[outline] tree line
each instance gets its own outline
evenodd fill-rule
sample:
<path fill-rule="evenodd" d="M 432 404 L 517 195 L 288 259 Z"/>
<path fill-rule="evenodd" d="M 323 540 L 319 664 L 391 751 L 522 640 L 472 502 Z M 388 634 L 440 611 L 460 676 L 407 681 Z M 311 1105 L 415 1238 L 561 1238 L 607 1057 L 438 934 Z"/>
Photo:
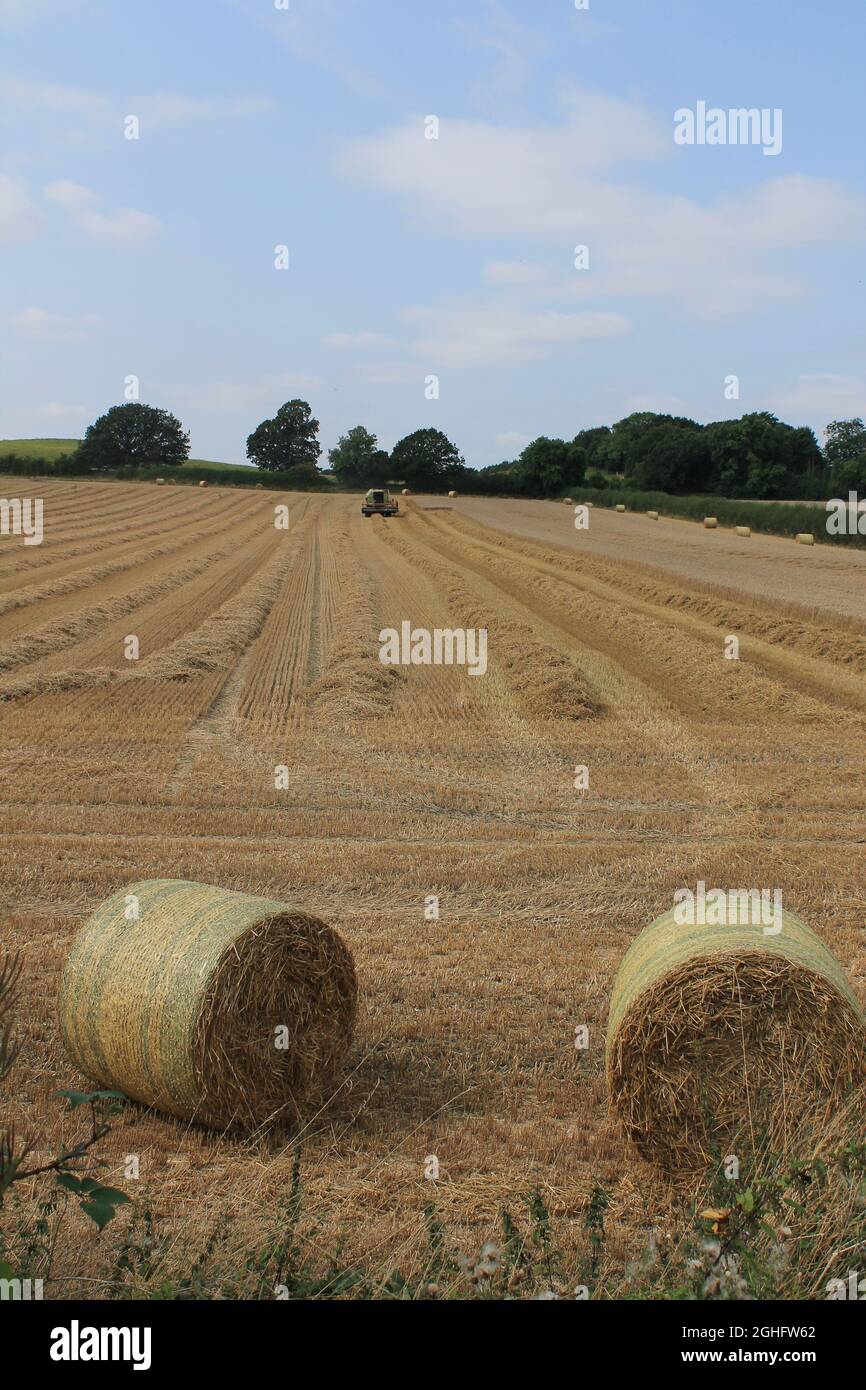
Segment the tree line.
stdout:
<path fill-rule="evenodd" d="M 866 429 L 861 418 L 832 421 L 825 430 L 823 449 L 811 428 L 788 425 L 767 411 L 703 425 L 688 418 L 646 411 L 633 413 L 614 424 L 580 430 L 571 440 L 541 436 L 527 445 L 518 457 L 479 470 L 468 467 L 457 446 L 438 428 L 421 428 L 400 439 L 390 452 L 379 447 L 376 435 L 360 424 L 346 432 L 328 454 L 331 475 L 341 487 L 358 489 L 387 483 L 421 489 L 459 488 L 488 494 L 550 496 L 584 483 L 589 487 L 622 487 L 679 494 L 710 494 L 746 498 L 823 498 L 845 489 L 866 491 Z M 130 403 L 112 408 L 89 427 L 75 459 L 91 469 L 126 470 L 146 466 L 173 467 L 189 458 L 189 435 L 175 415 L 147 404 Z M 319 425 L 308 402 L 297 399 L 286 402 L 247 437 L 247 459 L 262 471 L 275 472 L 295 487 L 321 483 Z"/>

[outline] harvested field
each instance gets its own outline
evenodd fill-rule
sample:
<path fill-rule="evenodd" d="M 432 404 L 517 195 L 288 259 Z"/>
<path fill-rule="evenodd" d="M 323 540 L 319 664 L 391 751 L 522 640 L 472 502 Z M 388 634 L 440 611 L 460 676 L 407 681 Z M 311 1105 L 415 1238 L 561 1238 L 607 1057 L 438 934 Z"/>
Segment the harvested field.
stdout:
<path fill-rule="evenodd" d="M 562 504 L 405 498 L 397 519 L 361 518 L 358 498 L 43 480 L 45 544 L 32 548 L 6 537 L 0 546 L 0 654 L 4 942 L 24 956 L 15 1124 L 44 1158 L 61 1138 L 56 1089 L 84 1083 L 62 1051 L 56 1005 L 62 967 L 80 923 L 115 891 L 138 880 L 184 879 L 291 903 L 336 928 L 354 956 L 360 994 L 354 1046 L 340 1088 L 303 1132 L 305 1190 L 324 1258 L 342 1241 L 345 1259 L 411 1266 L 430 1201 L 462 1248 L 477 1252 L 517 1193 L 540 1190 L 563 1248 L 580 1238 L 580 1214 L 596 1182 L 611 1194 L 606 1219 L 610 1258 L 627 1258 L 676 1193 L 668 1175 L 641 1160 L 607 1105 L 604 1044 L 611 987 L 626 948 L 683 885 L 769 886 L 823 939 L 866 1004 L 863 786 L 866 774 L 866 556 L 667 521 L 593 510 L 589 532 L 578 532 Z M 262 1233 L 262 1215 L 291 1184 L 291 1143 L 226 1137 L 129 1106 L 104 1144 L 110 1182 L 145 1196 L 174 1249 L 230 1213 L 238 1263 Z M 385 666 L 377 659 L 380 629 L 487 628 L 489 665 L 480 679 L 458 666 Z M 76 1213 L 58 1235 L 55 1272 L 73 1284 L 96 1274 L 99 1250 Z M 126 1155 L 140 1157 L 138 1184 L 123 1179 Z M 275 529 L 274 506 L 289 505 L 290 529 Z M 739 660 L 725 659 L 728 636 L 739 637 Z M 575 790 L 575 767 L 588 769 L 588 790 Z M 438 1157 L 439 1179 L 425 1178 L 426 1156 Z M 577 1027 L 588 1028 L 589 1048 L 575 1049 Z"/>
<path fill-rule="evenodd" d="M 808 570 L 795 553 L 794 539 L 754 534 L 748 542 L 725 527 L 709 542 L 702 524 L 668 517 L 657 524 L 641 513 L 618 514 L 611 509 L 593 508 L 590 529 L 577 533 L 561 505 L 556 502 L 465 497 L 448 504 L 464 516 L 520 537 L 569 548 L 597 557 L 628 560 L 670 573 L 671 578 L 735 589 L 755 597 L 797 606 L 809 611 L 821 610 L 866 621 L 866 551 L 819 546 Z M 416 500 L 421 507 L 437 505 L 437 499 L 419 496 Z"/>

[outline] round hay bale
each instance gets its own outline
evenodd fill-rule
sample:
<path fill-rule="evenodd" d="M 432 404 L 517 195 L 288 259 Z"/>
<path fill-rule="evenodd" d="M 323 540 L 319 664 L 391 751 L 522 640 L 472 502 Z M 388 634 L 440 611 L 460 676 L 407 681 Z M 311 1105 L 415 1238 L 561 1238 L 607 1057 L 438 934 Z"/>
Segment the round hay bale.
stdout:
<path fill-rule="evenodd" d="M 411 490 L 408 488 L 402 488 L 402 496 L 411 496 Z"/>
<path fill-rule="evenodd" d="M 455 490 L 451 490 L 447 494 L 449 498 L 456 498 L 458 494 Z"/>
<path fill-rule="evenodd" d="M 255 486 L 256 491 L 264 488 L 264 484 L 258 482 Z"/>
<path fill-rule="evenodd" d="M 208 485 L 206 480 L 200 480 L 198 484 L 200 488 L 204 488 Z"/>
<path fill-rule="evenodd" d="M 659 514 L 657 510 L 649 510 L 647 513 L 647 517 L 650 519 L 657 520 L 659 519 Z"/>
<path fill-rule="evenodd" d="M 624 513 L 626 510 L 625 504 L 616 504 L 615 507 L 616 512 L 620 513 Z"/>
<path fill-rule="evenodd" d="M 735 534 L 741 537 L 750 538 L 752 533 L 750 526 L 735 526 Z"/>
<path fill-rule="evenodd" d="M 565 497 L 562 499 L 565 505 L 573 505 L 573 499 L 570 497 Z"/>
<path fill-rule="evenodd" d="M 810 533 L 798 533 L 796 536 L 796 543 L 802 545 L 813 546 L 815 543 L 814 535 Z"/>
<path fill-rule="evenodd" d="M 642 1156 L 671 1170 L 699 1168 L 714 1153 L 736 1152 L 731 1145 L 766 1138 L 783 1146 L 787 1125 L 806 1116 L 823 1115 L 863 1080 L 866 1065 L 866 1036 L 862 1012 L 842 969 L 818 937 L 793 913 L 782 911 L 780 933 L 768 936 L 761 925 L 681 926 L 672 908 L 647 927 L 627 950 L 613 986 L 606 1042 L 606 1071 L 611 1102 Z"/>
<path fill-rule="evenodd" d="M 215 1128 L 252 1130 L 272 1120 L 295 1124 L 333 1091 L 352 1038 L 358 990 L 351 953 L 334 930 L 310 914 L 274 901 L 195 882 L 156 880 L 137 882 L 113 895 L 95 912 L 76 937 L 63 974 L 59 1006 L 61 1030 L 69 1054 L 80 1070 L 104 1087 L 117 1089 L 143 1104 Z M 127 920 L 131 904 L 138 903 L 138 920 Z"/>
<path fill-rule="evenodd" d="M 160 477 L 155 479 L 156 485 L 160 486 L 165 485 L 165 479 Z"/>
<path fill-rule="evenodd" d="M 176 485 L 176 479 L 172 478 L 167 479 L 168 485 Z"/>
<path fill-rule="evenodd" d="M 703 524 L 706 529 L 718 529 L 718 521 L 717 517 L 711 516 L 705 516 L 704 519 Z"/>

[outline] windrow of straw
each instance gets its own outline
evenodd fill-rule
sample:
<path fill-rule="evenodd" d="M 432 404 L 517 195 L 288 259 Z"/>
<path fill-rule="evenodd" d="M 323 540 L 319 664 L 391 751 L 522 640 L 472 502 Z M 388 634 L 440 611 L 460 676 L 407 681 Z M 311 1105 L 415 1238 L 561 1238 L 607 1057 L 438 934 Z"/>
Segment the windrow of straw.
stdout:
<path fill-rule="evenodd" d="M 843 1098 L 862 1091 L 866 1067 L 866 1037 L 862 1012 L 841 967 L 816 935 L 793 913 L 781 911 L 778 935 L 760 925 L 691 926 L 678 924 L 672 908 L 644 930 L 626 953 L 613 987 L 606 1046 L 606 1070 L 611 1101 L 641 1154 L 671 1171 L 699 1168 L 713 1155 L 735 1153 L 759 1142 L 773 1142 L 783 1153 L 792 1123 L 809 1115 L 820 1122 Z"/>
<path fill-rule="evenodd" d="M 295 1124 L 335 1089 L 352 1038 L 358 994 L 352 956 L 336 932 L 312 915 L 271 900 L 193 882 L 156 880 L 135 883 L 112 896 L 96 911 L 77 936 L 64 971 L 60 1001 L 61 1030 L 71 1058 L 85 1075 L 146 1105 L 214 1128 L 251 1130 L 272 1121 Z"/>

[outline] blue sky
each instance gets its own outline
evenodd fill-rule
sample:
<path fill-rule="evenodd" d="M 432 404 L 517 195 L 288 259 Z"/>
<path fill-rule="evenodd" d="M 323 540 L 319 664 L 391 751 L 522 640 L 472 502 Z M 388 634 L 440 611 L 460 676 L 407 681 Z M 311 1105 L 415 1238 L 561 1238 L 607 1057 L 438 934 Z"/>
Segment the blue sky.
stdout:
<path fill-rule="evenodd" d="M 639 409 L 668 410 L 708 421 L 763 408 L 820 431 L 831 418 L 866 414 L 866 319 L 864 315 L 863 54 L 866 20 L 862 0 L 726 0 L 593 0 L 581 11 L 569 0 L 289 0 L 289 9 L 261 0 L 0 0 L 0 437 L 80 435 L 92 418 L 123 398 L 125 378 L 138 376 L 142 400 L 172 408 L 191 431 L 193 455 L 241 462 L 247 434 L 286 399 L 300 394 L 314 406 L 325 450 L 349 427 L 362 422 L 388 447 L 420 425 L 442 427 L 477 467 L 511 457 L 538 433 L 564 437 Z M 782 110 L 782 151 L 773 157 L 757 145 L 676 145 L 673 115 L 702 101 L 710 107 Z M 274 247 L 289 247 L 289 270 L 274 269 Z M 124 139 L 124 119 L 138 116 L 139 139 Z M 589 268 L 575 269 L 575 246 L 589 247 Z M 728 376 L 739 377 L 739 400 L 725 398 Z M 438 117 L 438 140 L 425 138 L 426 117 Z M 439 399 L 427 399 L 425 380 L 438 377 Z"/>

